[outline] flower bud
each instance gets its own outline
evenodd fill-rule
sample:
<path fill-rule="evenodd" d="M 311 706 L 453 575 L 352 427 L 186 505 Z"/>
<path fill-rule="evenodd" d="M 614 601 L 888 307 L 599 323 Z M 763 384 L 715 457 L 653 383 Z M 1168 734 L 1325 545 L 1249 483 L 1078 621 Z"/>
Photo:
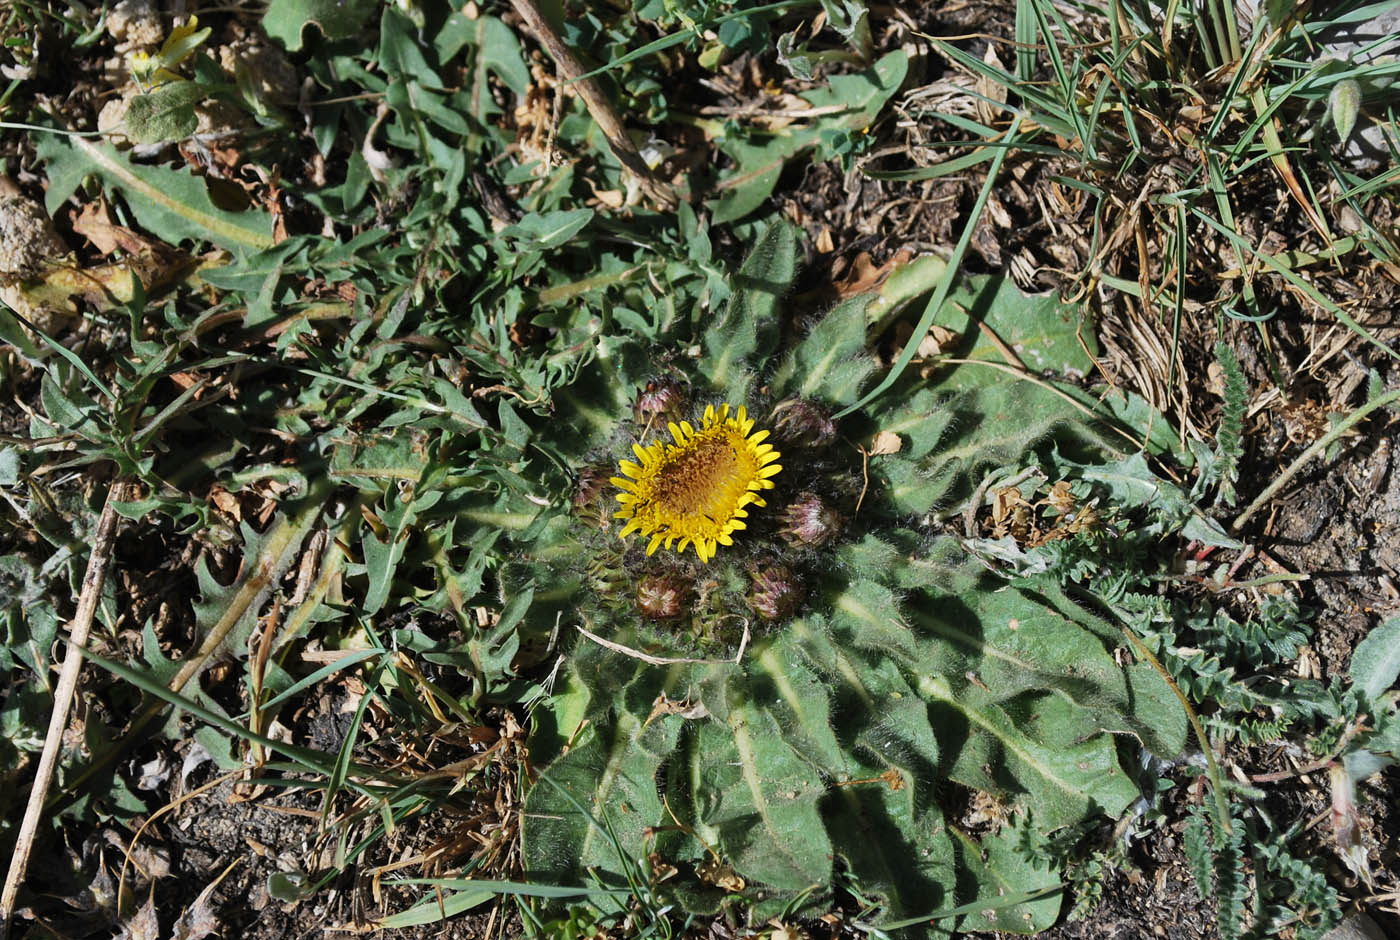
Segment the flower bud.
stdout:
<path fill-rule="evenodd" d="M 753 582 L 748 598 L 749 607 L 761 618 L 770 621 L 786 620 L 796 613 L 802 603 L 804 591 L 800 581 L 788 566 L 777 563 L 766 563 L 749 572 Z"/>
<path fill-rule="evenodd" d="M 645 617 L 652 620 L 668 620 L 679 617 L 690 604 L 691 586 L 685 579 L 673 574 L 650 574 L 640 577 L 637 586 L 637 604 L 639 612 Z"/>
<path fill-rule="evenodd" d="M 637 421 L 644 422 L 651 420 L 670 419 L 679 418 L 686 402 L 683 387 L 672 380 L 662 380 L 648 382 L 646 388 L 640 393 L 635 406 Z"/>
<path fill-rule="evenodd" d="M 843 518 L 826 500 L 811 491 L 803 491 L 796 500 L 785 509 L 783 516 L 785 524 L 780 533 L 790 544 L 817 547 L 828 544 L 837 538 L 842 528 Z"/>
<path fill-rule="evenodd" d="M 779 403 L 773 410 L 773 428 L 776 435 L 784 440 L 800 446 L 821 447 L 832 443 L 836 437 L 836 427 L 827 408 L 812 400 L 801 398 L 792 398 Z"/>
<path fill-rule="evenodd" d="M 603 491 L 609 484 L 609 479 L 612 469 L 610 465 L 593 465 L 584 468 L 579 472 L 575 484 L 572 501 L 576 508 L 592 503 Z"/>

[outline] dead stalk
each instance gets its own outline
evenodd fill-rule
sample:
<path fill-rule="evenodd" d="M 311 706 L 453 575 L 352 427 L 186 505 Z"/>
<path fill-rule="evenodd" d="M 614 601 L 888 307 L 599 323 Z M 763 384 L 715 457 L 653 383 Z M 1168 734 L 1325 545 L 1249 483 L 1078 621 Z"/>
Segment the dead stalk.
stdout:
<path fill-rule="evenodd" d="M 1372 412 L 1400 400 L 1400 390 L 1392 390 L 1377 396 L 1350 414 L 1312 444 L 1267 487 L 1254 500 L 1231 524 L 1230 531 L 1238 533 L 1247 521 L 1276 494 L 1314 458 L 1324 453 L 1329 446 L 1346 434 Z"/>
<path fill-rule="evenodd" d="M 541 11 L 534 0 L 511 0 L 512 5 L 538 40 L 544 46 L 564 77 L 579 94 L 619 161 L 636 177 L 644 191 L 658 205 L 669 212 L 676 207 L 678 200 L 672 188 L 655 176 L 628 134 L 622 121 L 600 84 L 595 79 L 584 77 L 588 71 Z"/>
<path fill-rule="evenodd" d="M 55 690 L 53 710 L 44 744 L 0 900 L 0 940 L 8 937 L 18 891 L 24 880 L 48 793 L 59 755 L 82 662 L 82 650 L 86 644 L 114 547 L 118 518 L 115 507 L 117 503 L 128 499 L 129 483 L 115 482 L 110 488 L 97 528 L 74 619 L 68 624 L 69 638 L 59 680 Z"/>

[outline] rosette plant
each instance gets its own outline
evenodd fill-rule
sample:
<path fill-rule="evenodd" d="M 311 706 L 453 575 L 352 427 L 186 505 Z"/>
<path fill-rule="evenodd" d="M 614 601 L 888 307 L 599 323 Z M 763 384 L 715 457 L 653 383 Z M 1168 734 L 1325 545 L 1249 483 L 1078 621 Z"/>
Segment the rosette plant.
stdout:
<path fill-rule="evenodd" d="M 537 772 L 522 813 L 523 858 L 533 883 L 646 890 L 694 913 L 730 906 L 753 922 L 829 903 L 836 891 L 865 905 L 872 926 L 932 935 L 965 929 L 1035 932 L 1060 914 L 1063 852 L 1044 851 L 1127 815 L 1155 782 L 1139 778 L 1143 752 L 1171 758 L 1183 748 L 1186 719 L 1170 687 L 1149 664 L 1137 662 L 1121 630 L 1043 576 L 1006 576 L 990 570 L 962 541 L 961 509 L 989 472 L 1035 466 L 1060 452 L 1105 462 L 1121 459 L 1110 437 L 1050 389 L 1015 378 L 956 390 L 909 377 L 863 404 L 881 369 L 868 347 L 872 296 L 850 298 L 818 318 L 793 314 L 782 297 L 794 274 L 795 237 L 781 224 L 766 231 L 734 281 L 732 296 L 692 342 L 655 350 L 625 340 L 600 344 L 597 357 L 555 401 L 554 454 L 577 481 L 569 506 L 534 516 L 500 575 L 508 624 L 524 623 L 540 657 L 557 656 L 551 691 L 534 709 L 530 756 Z"/>

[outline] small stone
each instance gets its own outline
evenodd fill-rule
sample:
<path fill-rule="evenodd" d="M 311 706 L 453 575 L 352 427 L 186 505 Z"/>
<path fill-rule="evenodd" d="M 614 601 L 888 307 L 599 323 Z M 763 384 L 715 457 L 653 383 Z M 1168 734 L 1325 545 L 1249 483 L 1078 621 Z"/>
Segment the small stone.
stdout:
<path fill-rule="evenodd" d="M 1386 936 L 1385 932 L 1381 930 L 1377 923 L 1366 914 L 1357 912 L 1348 917 L 1339 925 L 1323 936 L 1322 940 L 1385 940 Z"/>
<path fill-rule="evenodd" d="M 216 56 L 224 72 L 236 80 L 242 76 L 265 102 L 288 103 L 296 100 L 298 89 L 297 73 L 287 56 L 279 49 L 256 36 L 245 36 L 219 48 Z"/>
<path fill-rule="evenodd" d="M 0 283 L 29 279 L 37 274 L 45 261 L 64 255 L 67 249 L 55 230 L 50 219 L 41 207 L 24 196 L 0 197 Z"/>
<path fill-rule="evenodd" d="M 112 38 L 118 41 L 118 52 L 160 45 L 164 37 L 164 30 L 153 0 L 120 0 L 108 13 L 106 23 L 107 31 Z"/>
<path fill-rule="evenodd" d="M 98 115 L 97 122 L 98 131 L 113 145 L 119 147 L 127 146 L 131 143 L 124 133 L 126 117 L 132 99 L 124 93 L 120 98 L 109 99 L 103 106 Z"/>

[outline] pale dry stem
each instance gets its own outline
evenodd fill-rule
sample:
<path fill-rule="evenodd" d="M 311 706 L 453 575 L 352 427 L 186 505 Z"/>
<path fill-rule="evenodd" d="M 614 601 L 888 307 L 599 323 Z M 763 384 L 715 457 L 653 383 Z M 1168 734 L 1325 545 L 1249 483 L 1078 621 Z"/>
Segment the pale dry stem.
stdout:
<path fill-rule="evenodd" d="M 86 644 L 114 547 L 118 520 L 116 503 L 128 500 L 129 483 L 118 481 L 111 486 L 99 521 L 83 582 L 75 616 L 68 626 L 69 638 L 60 676 L 54 695 L 54 706 L 44 744 L 0 900 L 0 940 L 8 937 L 18 891 L 24 880 L 48 793 L 57 764 L 82 663 L 82 650 Z"/>

